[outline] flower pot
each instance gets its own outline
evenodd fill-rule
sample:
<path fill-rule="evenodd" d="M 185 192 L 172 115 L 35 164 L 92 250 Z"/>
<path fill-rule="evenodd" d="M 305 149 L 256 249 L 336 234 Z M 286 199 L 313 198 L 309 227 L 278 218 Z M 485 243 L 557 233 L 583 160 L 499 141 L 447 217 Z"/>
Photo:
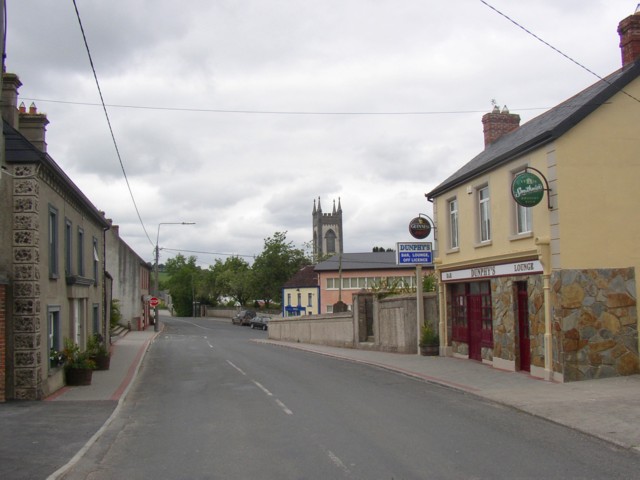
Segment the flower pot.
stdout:
<path fill-rule="evenodd" d="M 108 355 L 100 355 L 102 356 L 97 356 L 93 358 L 96 364 L 96 370 L 109 370 L 110 364 L 110 356 Z"/>
<path fill-rule="evenodd" d="M 93 369 L 67 367 L 65 370 L 65 374 L 66 384 L 70 386 L 90 385 L 91 384 Z"/>
<path fill-rule="evenodd" d="M 439 345 L 421 345 L 420 348 L 420 354 L 423 356 L 438 356 L 439 354 Z"/>

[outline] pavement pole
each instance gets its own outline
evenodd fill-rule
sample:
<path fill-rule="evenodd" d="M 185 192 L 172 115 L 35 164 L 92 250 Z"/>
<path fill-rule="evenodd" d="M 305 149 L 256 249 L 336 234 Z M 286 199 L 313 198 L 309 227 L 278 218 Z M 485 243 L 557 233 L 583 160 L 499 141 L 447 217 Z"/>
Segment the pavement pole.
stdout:
<path fill-rule="evenodd" d="M 420 343 L 421 329 L 424 322 L 424 308 L 423 295 L 422 272 L 422 266 L 417 264 L 416 269 L 416 298 L 417 306 L 416 304 L 417 318 L 417 355 L 420 355 Z"/>
<path fill-rule="evenodd" d="M 154 292 L 154 296 L 158 299 L 159 282 L 158 277 L 158 273 L 159 251 L 158 245 L 156 242 L 155 253 L 155 265 Z M 154 308 L 154 331 L 157 332 L 159 331 L 159 319 L 158 304 Z M 160 225 L 158 225 L 158 237 L 159 233 Z"/>

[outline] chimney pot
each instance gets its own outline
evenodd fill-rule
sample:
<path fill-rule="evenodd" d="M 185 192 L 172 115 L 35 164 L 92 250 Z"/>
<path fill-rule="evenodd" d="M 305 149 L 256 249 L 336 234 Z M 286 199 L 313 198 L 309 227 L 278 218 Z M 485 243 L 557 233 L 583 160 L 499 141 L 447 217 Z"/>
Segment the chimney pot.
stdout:
<path fill-rule="evenodd" d="M 37 108 L 34 102 L 32 102 L 29 108 L 29 113 L 32 114 L 36 114 L 37 112 Z"/>
<path fill-rule="evenodd" d="M 19 112 L 22 113 L 26 113 L 26 107 L 24 103 L 25 102 L 21 102 L 19 108 Z"/>

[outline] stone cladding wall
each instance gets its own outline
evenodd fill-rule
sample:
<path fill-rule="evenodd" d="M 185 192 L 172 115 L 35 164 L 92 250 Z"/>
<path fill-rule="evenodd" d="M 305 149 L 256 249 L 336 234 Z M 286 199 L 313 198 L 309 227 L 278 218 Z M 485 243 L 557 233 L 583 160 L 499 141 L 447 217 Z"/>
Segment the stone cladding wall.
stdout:
<path fill-rule="evenodd" d="M 552 290 L 554 349 L 554 370 L 562 373 L 564 382 L 627 375 L 640 373 L 640 366 L 638 354 L 638 327 L 635 273 L 633 268 L 623 269 L 563 270 L 551 274 Z"/>
<path fill-rule="evenodd" d="M 39 253 L 40 243 L 39 204 L 39 186 L 34 166 L 15 167 L 13 183 L 13 271 L 14 281 L 13 304 L 13 342 L 12 349 L 14 398 L 22 400 L 36 400 L 42 398 L 42 374 L 43 362 L 40 351 L 41 341 L 40 313 L 41 308 L 40 295 L 40 262 Z"/>

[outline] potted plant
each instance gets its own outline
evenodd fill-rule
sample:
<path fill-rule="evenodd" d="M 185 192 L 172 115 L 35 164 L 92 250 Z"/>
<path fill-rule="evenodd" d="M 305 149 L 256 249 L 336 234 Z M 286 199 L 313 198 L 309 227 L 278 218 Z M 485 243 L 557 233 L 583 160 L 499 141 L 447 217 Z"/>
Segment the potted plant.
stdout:
<path fill-rule="evenodd" d="M 87 351 L 81 351 L 78 345 L 68 338 L 65 338 L 63 354 L 65 359 L 65 379 L 67 385 L 91 385 L 92 373 L 96 363 L 91 359 Z"/>
<path fill-rule="evenodd" d="M 99 333 L 94 333 L 89 339 L 87 343 L 87 352 L 96 365 L 95 370 L 108 370 L 110 365 L 110 353 L 106 346 L 103 336 Z"/>
<path fill-rule="evenodd" d="M 435 356 L 439 355 L 439 336 L 438 334 L 430 323 L 424 323 L 421 328 L 420 347 L 420 351 L 421 355 L 426 356 Z"/>

